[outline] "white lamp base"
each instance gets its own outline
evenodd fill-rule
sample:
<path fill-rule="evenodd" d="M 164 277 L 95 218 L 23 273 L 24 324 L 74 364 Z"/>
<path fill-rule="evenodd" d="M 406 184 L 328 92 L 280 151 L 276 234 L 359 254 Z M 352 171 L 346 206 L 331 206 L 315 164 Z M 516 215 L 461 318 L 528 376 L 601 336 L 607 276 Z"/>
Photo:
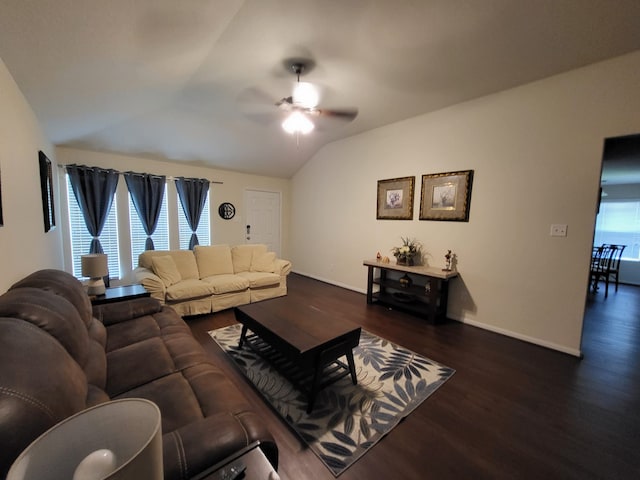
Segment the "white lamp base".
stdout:
<path fill-rule="evenodd" d="M 87 291 L 88 295 L 104 295 L 106 290 L 103 278 L 99 277 L 100 278 L 91 278 L 87 283 L 88 288 Z"/>

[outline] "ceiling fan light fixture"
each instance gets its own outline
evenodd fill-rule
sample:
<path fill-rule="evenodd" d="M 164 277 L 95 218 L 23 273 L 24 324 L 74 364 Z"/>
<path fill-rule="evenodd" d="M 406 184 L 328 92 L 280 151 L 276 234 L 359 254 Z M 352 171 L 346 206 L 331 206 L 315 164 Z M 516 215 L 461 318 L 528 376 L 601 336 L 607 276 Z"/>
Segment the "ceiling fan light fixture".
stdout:
<path fill-rule="evenodd" d="M 288 133 L 292 134 L 297 133 L 307 134 L 311 132 L 314 128 L 314 124 L 304 115 L 300 112 L 297 111 L 290 114 L 285 120 L 282 124 L 283 129 Z"/>
<path fill-rule="evenodd" d="M 305 82 L 297 82 L 294 89 L 293 93 L 292 98 L 294 104 L 302 106 L 306 108 L 313 108 L 317 106 L 319 102 L 319 95 L 317 90 L 311 83 Z"/>

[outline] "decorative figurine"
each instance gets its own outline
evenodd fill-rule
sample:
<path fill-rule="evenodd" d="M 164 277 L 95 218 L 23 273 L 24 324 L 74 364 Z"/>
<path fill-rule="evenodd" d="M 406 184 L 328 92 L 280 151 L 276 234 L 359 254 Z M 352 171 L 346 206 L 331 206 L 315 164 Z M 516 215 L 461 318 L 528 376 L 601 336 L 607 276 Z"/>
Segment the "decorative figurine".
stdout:
<path fill-rule="evenodd" d="M 390 261 L 389 257 L 385 256 L 382 259 L 382 263 L 385 264 L 391 263 L 390 262 Z"/>
<path fill-rule="evenodd" d="M 445 263 L 445 268 L 443 268 L 443 271 L 451 271 L 452 251 L 450 250 L 449 249 L 445 255 L 446 265 Z"/>
<path fill-rule="evenodd" d="M 376 257 L 376 259 L 379 263 L 380 262 L 382 257 L 381 256 L 380 252 L 378 250 Z"/>

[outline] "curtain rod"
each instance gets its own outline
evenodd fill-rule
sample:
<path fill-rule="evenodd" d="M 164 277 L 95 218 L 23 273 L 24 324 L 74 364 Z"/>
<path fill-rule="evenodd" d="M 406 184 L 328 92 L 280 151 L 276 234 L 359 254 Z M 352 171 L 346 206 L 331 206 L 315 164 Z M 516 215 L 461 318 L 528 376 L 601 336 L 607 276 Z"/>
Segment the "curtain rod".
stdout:
<path fill-rule="evenodd" d="M 219 181 L 217 181 L 209 180 L 209 183 L 214 184 L 222 184 L 225 182 Z M 167 180 L 174 180 L 180 177 L 166 176 L 165 176 Z M 57 164 L 58 168 L 63 168 L 63 169 L 67 167 L 67 165 L 61 164 Z M 114 169 L 107 169 L 109 170 L 113 170 L 119 174 L 120 175 L 122 175 L 126 172 L 122 172 Z M 86 167 L 89 168 L 104 168 L 102 167 Z M 133 173 L 138 173 L 136 172 L 130 172 Z M 139 175 L 143 175 L 145 174 L 141 174 Z"/>

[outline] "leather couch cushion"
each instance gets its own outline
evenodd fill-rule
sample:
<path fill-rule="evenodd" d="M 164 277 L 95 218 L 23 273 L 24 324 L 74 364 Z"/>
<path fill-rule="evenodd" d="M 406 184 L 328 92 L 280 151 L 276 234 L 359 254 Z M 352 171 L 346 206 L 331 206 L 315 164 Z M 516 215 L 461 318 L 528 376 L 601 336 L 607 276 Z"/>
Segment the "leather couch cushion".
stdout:
<path fill-rule="evenodd" d="M 30 323 L 12 318 L 0 318 L 0 446 L 0 478 L 4 478 L 10 465 L 15 459 L 33 440 L 60 421 L 86 408 L 88 399 L 86 378 L 80 367 L 58 341 L 46 332 Z"/>
<path fill-rule="evenodd" d="M 234 273 L 237 273 L 249 271 L 251 266 L 251 261 L 254 254 L 258 255 L 267 252 L 267 246 L 263 244 L 251 244 L 247 245 L 239 245 L 235 246 L 231 249 Z"/>
<path fill-rule="evenodd" d="M 84 365 L 88 359 L 89 339 L 87 329 L 74 306 L 64 298 L 51 292 L 35 288 L 26 287 L 11 290 L 4 295 L 0 304 L 0 316 L 19 318 L 45 331 L 59 342 L 79 365 Z"/>
<path fill-rule="evenodd" d="M 11 289 L 30 287 L 51 292 L 62 297 L 74 305 L 81 319 L 85 324 L 89 323 L 92 317 L 92 305 L 84 287 L 81 282 L 66 272 L 60 270 L 50 269 L 43 269 L 29 275 L 12 286 Z"/>
<path fill-rule="evenodd" d="M 204 278 L 203 281 L 207 282 L 212 288 L 214 294 L 222 294 L 243 291 L 249 288 L 250 283 L 249 280 L 238 275 L 228 274 L 226 275 L 217 275 Z"/>
<path fill-rule="evenodd" d="M 113 397 L 131 390 L 140 385 L 144 385 L 157 379 L 166 376 L 175 372 L 174 363 L 161 338 L 155 337 L 111 351 L 107 355 L 107 360 L 109 367 L 107 373 L 107 394 Z"/>
<path fill-rule="evenodd" d="M 214 275 L 225 274 L 234 274 L 231 252 L 229 245 L 212 245 L 210 246 L 195 246 L 194 251 L 201 279 Z"/>
<path fill-rule="evenodd" d="M 272 273 L 260 272 L 242 272 L 237 275 L 244 278 L 249 281 L 250 288 L 257 288 L 264 287 L 275 286 L 279 285 L 280 281 L 280 276 Z"/>
<path fill-rule="evenodd" d="M 165 255 L 161 256 L 154 256 L 152 259 L 152 265 L 154 273 L 161 279 L 166 287 L 170 287 L 172 285 L 177 283 L 182 280 L 182 278 L 173 259 L 170 255 Z"/>

